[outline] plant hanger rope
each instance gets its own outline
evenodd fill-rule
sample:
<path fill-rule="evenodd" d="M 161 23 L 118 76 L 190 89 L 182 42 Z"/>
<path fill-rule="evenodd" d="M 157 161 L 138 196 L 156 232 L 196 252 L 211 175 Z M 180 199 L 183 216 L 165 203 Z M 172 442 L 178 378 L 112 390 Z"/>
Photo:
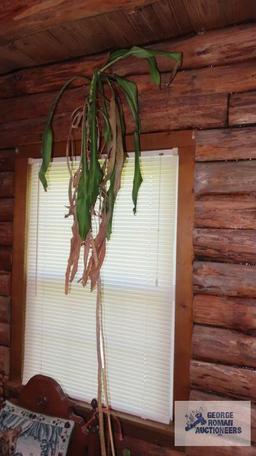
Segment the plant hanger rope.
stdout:
<path fill-rule="evenodd" d="M 101 282 L 100 272 L 106 253 L 106 242 L 110 239 L 115 202 L 121 185 L 121 177 L 127 155 L 125 145 L 125 117 L 123 107 L 124 101 L 128 106 L 134 121 L 134 129 L 133 133 L 135 158 L 132 196 L 134 213 L 136 213 L 138 194 L 142 181 L 140 165 L 140 123 L 137 86 L 134 82 L 107 71 L 114 63 L 131 56 L 146 59 L 148 63 L 150 75 L 153 83 L 160 85 L 160 75 L 157 64 L 156 56 L 162 56 L 171 59 L 174 63 L 174 74 L 181 61 L 181 54 L 177 52 L 170 52 L 150 50 L 135 46 L 130 49 L 123 49 L 113 52 L 104 66 L 94 71 L 91 79 L 82 76 L 73 78 L 66 82 L 55 99 L 50 109 L 42 139 L 42 163 L 39 174 L 43 187 L 47 191 L 47 172 L 52 158 L 53 140 L 53 120 L 58 103 L 66 90 L 77 79 L 81 79 L 84 83 L 83 88 L 88 88 L 83 105 L 76 108 L 72 114 L 67 137 L 66 154 L 68 168 L 70 176 L 68 191 L 69 202 L 67 216 L 73 217 L 72 234 L 70 245 L 70 252 L 67 264 L 65 283 L 65 294 L 69 292 L 70 284 L 77 275 L 80 258 L 83 250 L 83 272 L 79 280 L 84 287 L 89 283 L 92 290 L 97 288 L 96 321 L 97 353 L 98 363 L 98 397 L 101 452 L 102 456 L 106 456 L 106 451 L 102 399 L 102 387 L 107 411 L 107 422 L 112 456 L 115 456 L 115 452 L 107 388 L 107 376 L 102 317 Z M 74 171 L 75 144 L 74 135 L 78 131 L 81 138 L 81 145 L 79 165 Z M 98 220 L 97 228 L 93 229 L 93 220 Z"/>

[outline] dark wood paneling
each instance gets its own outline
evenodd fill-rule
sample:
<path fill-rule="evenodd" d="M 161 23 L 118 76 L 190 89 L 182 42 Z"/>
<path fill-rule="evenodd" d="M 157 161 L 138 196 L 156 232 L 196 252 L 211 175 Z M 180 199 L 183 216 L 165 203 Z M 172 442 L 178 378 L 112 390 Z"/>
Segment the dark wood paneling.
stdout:
<path fill-rule="evenodd" d="M 193 305 L 193 319 L 195 323 L 228 328 L 254 334 L 256 333 L 256 299 L 241 298 L 209 295 L 195 295 Z"/>
<path fill-rule="evenodd" d="M 0 149 L 0 172 L 5 171 L 13 171 L 14 169 L 15 153 L 11 148 L 10 150 L 2 151 Z M 1 108 L 1 103 L 0 105 L 0 110 Z"/>
<path fill-rule="evenodd" d="M 11 271 L 12 261 L 12 252 L 10 248 L 0 246 L 0 271 Z"/>
<path fill-rule="evenodd" d="M 142 440 L 130 437 L 125 436 L 124 440 L 121 442 L 117 442 L 117 447 L 119 451 L 129 448 L 131 452 L 132 456 L 182 456 L 186 454 L 177 450 L 165 447 L 158 445 L 151 444 Z"/>
<path fill-rule="evenodd" d="M 10 274 L 2 272 L 0 272 L 0 295 L 3 296 L 10 296 Z"/>
<path fill-rule="evenodd" d="M 256 161 L 239 161 L 241 162 L 197 163 L 196 167 L 195 184 L 195 191 L 197 195 L 208 194 L 220 194 L 225 193 L 229 194 L 244 193 L 256 192 L 256 181 L 255 177 L 256 169 Z"/>
<path fill-rule="evenodd" d="M 10 350 L 9 348 L 4 346 L 0 346 L 0 370 L 4 371 L 6 374 L 7 376 L 9 372 L 10 360 Z"/>
<path fill-rule="evenodd" d="M 253 369 L 247 369 L 239 368 L 200 361 L 192 360 L 190 372 L 192 386 L 204 391 L 218 393 L 232 397 L 251 400 L 255 400 L 256 394 L 256 371 Z"/>
<path fill-rule="evenodd" d="M 207 447 L 207 456 L 255 456 L 256 452 L 256 448 L 255 446 L 245 447 L 238 447 L 226 446 L 228 447 L 222 446 L 224 447 Z M 189 456 L 205 456 L 205 448 L 203 447 L 188 447 L 186 450 L 186 455 Z"/>
<path fill-rule="evenodd" d="M 14 188 L 14 176 L 12 172 L 1 172 L 0 175 L 0 198 L 6 198 L 11 197 L 13 196 Z"/>
<path fill-rule="evenodd" d="M 3 323 L 10 323 L 10 298 L 8 297 L 4 297 L 0 296 L 0 322 Z"/>
<path fill-rule="evenodd" d="M 12 244 L 13 234 L 13 228 L 12 223 L 8 222 L 1 222 L 0 225 L 0 246 L 9 246 Z"/>
<path fill-rule="evenodd" d="M 221 228 L 242 229 L 256 229 L 256 194 L 248 194 L 246 195 L 215 195 L 207 196 L 197 199 L 195 203 L 195 226 L 198 227 Z"/>
<path fill-rule="evenodd" d="M 6 199 L 0 198 L 0 222 L 12 221 L 13 217 L 13 199 L 11 198 Z"/>
<path fill-rule="evenodd" d="M 233 126 L 238 125 L 243 125 L 256 123 L 256 93 L 254 90 L 253 92 L 234 94 L 230 97 L 229 112 L 229 125 Z"/>
<path fill-rule="evenodd" d="M 10 324 L 6 323 L 4 323 L 0 322 L 0 346 L 9 346 L 10 342 Z"/>
<path fill-rule="evenodd" d="M 247 262 L 256 263 L 256 231 L 252 230 L 213 229 L 195 228 L 193 233 L 194 243 L 194 251 L 196 256 L 201 258 L 208 259 L 215 261 L 223 261 L 228 262 L 243 263 Z"/>
<path fill-rule="evenodd" d="M 194 359 L 207 361 L 231 365 L 236 365 L 244 367 L 256 367 L 256 337 L 242 334 L 237 331 L 233 331 L 229 329 L 217 328 L 199 325 L 195 325 L 193 330 L 192 347 Z"/>
<path fill-rule="evenodd" d="M 224 296 L 256 297 L 256 267 L 252 266 L 233 264 L 206 262 L 194 262 L 194 291 L 199 294 L 203 293 Z"/>
<path fill-rule="evenodd" d="M 199 161 L 235 160 L 244 160 L 254 158 L 256 158 L 256 127 L 245 127 L 243 128 L 237 128 L 227 129 L 198 131 L 196 134 L 197 143 L 196 152 L 196 160 Z"/>

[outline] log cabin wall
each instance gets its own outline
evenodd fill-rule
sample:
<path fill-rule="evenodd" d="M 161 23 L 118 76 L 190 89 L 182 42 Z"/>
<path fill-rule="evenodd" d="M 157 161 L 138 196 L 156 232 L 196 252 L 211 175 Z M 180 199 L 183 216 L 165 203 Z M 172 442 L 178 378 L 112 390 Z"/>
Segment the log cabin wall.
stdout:
<path fill-rule="evenodd" d="M 161 91 L 153 87 L 149 81 L 146 65 L 132 61 L 120 64 L 117 69 L 120 73 L 132 76 L 139 86 L 143 132 L 195 129 L 197 145 L 195 183 L 196 206 L 194 236 L 194 309 L 193 358 L 191 362 L 191 399 L 238 398 L 255 401 L 256 391 L 256 166 L 256 32 L 256 25 L 248 24 L 209 32 L 176 41 L 157 44 L 158 49 L 183 50 L 183 65 L 170 88 L 164 85 Z M 67 79 L 77 74 L 91 74 L 92 69 L 105 59 L 105 55 L 88 58 L 81 58 L 68 62 L 21 70 L 0 77 L 0 173 L 0 295 L 0 361 L 8 371 L 10 278 L 12 229 L 13 153 L 5 149 L 39 144 L 47 110 L 56 92 Z M 81 97 L 79 82 L 76 87 L 72 88 L 59 107 L 55 127 L 55 140 L 59 141 L 65 138 L 67 118 Z M 171 456 L 183 454 L 173 449 L 131 439 L 130 444 L 135 456 L 140 455 L 155 456 L 160 455 Z M 241 455 L 248 456 L 256 454 L 256 448 L 227 448 L 215 449 L 207 448 L 207 455 Z M 256 445 L 256 406 L 253 406 L 252 439 Z M 195 455 L 205 454 L 205 448 L 187 449 L 186 454 Z M 166 79 L 169 63 L 161 60 L 161 68 Z M 128 132 L 132 128 L 128 121 Z"/>

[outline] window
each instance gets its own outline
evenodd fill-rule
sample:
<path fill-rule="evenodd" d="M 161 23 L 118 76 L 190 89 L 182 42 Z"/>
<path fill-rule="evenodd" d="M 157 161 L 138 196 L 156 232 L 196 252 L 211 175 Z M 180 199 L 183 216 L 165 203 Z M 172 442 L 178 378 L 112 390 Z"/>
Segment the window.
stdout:
<path fill-rule="evenodd" d="M 133 158 L 128 159 L 124 170 L 122 186 L 116 204 L 113 225 L 113 233 L 109 243 L 102 274 L 103 283 L 104 321 L 111 406 L 115 409 L 166 424 L 172 419 L 173 389 L 174 337 L 176 258 L 177 197 L 178 191 L 178 161 L 177 148 L 170 151 L 143 153 L 142 164 L 144 182 L 140 190 L 137 215 L 133 216 L 131 196 L 133 173 Z M 67 193 L 68 173 L 65 161 L 56 159 L 52 164 L 49 177 L 49 189 L 46 194 L 38 183 L 39 161 L 33 160 L 30 165 L 27 252 L 27 280 L 23 382 L 26 383 L 31 376 L 40 373 L 51 376 L 61 383 L 67 393 L 74 398 L 89 401 L 97 395 L 97 375 L 95 329 L 95 293 L 74 282 L 70 296 L 64 296 L 64 278 L 69 246 L 71 219 L 64 220 Z"/>
<path fill-rule="evenodd" d="M 192 311 L 193 293 L 192 284 L 193 244 L 192 239 L 194 215 L 194 196 L 193 192 L 195 157 L 195 136 L 193 131 L 175 131 L 141 135 L 141 144 L 142 150 L 169 150 L 173 148 L 178 148 L 179 173 L 178 182 L 177 252 L 176 275 L 175 330 L 173 382 L 173 395 L 172 391 L 172 383 L 170 392 L 174 400 L 189 400 L 190 384 L 190 368 L 192 345 Z M 27 280 L 27 248 L 25 248 L 28 229 L 26 221 L 26 214 L 29 210 L 29 185 L 31 174 L 31 168 L 30 159 L 40 157 L 40 144 L 28 146 L 20 146 L 15 161 L 15 195 L 13 237 L 12 296 L 10 364 L 10 382 L 9 387 L 14 395 L 19 389 L 23 378 L 25 382 L 24 360 L 25 340 L 26 284 Z M 128 436 L 136 436 L 150 442 L 161 441 L 165 440 L 169 445 L 173 440 L 173 424 L 162 424 L 149 420 L 140 420 L 133 411 L 134 415 L 117 413 L 121 421 L 124 434 Z M 63 157 L 65 149 L 65 143 L 57 142 L 54 147 L 55 157 Z M 172 409 L 171 396 L 169 400 L 168 407 L 163 410 L 159 421 L 167 421 L 167 415 L 171 416 Z M 132 223 L 136 223 L 138 214 L 134 217 L 132 213 L 131 200 L 129 194 L 126 215 L 129 213 Z M 66 226 L 68 239 L 70 234 L 67 220 L 62 220 L 65 211 L 61 210 L 61 227 Z M 87 367 L 89 360 L 83 356 L 79 361 L 79 369 Z M 88 406 L 79 402 L 77 411 L 88 414 Z M 133 146 L 133 138 L 127 136 L 127 147 L 130 152 Z M 51 191 L 46 194 L 40 190 L 42 197 L 51 198 L 53 187 L 53 180 Z M 64 302 L 63 283 L 64 279 L 62 275 L 60 288 L 62 300 Z M 75 303 L 76 292 L 74 288 L 70 297 Z M 85 303 L 85 297 L 88 290 L 80 289 Z M 147 416 L 146 413 L 138 410 L 137 416 Z M 71 315 L 72 302 L 68 306 L 70 319 Z M 128 383 L 129 377 L 122 376 L 122 380 Z M 155 339 L 151 339 L 148 347 L 152 347 Z M 89 395 L 86 389 L 82 386 L 81 391 Z M 123 313 L 122 323 L 128 319 Z M 64 197 L 61 204 L 66 205 L 66 197 Z M 133 326 L 128 335 L 134 334 Z M 63 388 L 68 391 L 62 380 Z M 112 237 L 109 247 L 114 242 Z M 55 309 L 55 305 L 51 305 L 51 309 Z M 122 233 L 117 228 L 116 233 Z M 172 326 L 168 331 L 172 331 L 174 320 Z M 58 360 L 58 352 L 55 358 Z M 168 366 L 172 366 L 172 360 Z M 59 319 L 61 314 L 57 313 Z M 173 345 L 171 348 L 173 356 Z M 116 407 L 121 410 L 120 405 Z M 47 244 L 46 249 L 50 250 Z"/>

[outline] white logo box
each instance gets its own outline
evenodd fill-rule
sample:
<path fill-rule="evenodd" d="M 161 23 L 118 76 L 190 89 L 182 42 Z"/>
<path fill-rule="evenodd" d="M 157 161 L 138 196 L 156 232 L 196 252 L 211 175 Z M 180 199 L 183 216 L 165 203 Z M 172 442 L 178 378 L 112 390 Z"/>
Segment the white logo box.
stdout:
<path fill-rule="evenodd" d="M 251 446 L 251 401 L 237 401 L 175 401 L 175 446 Z"/>

